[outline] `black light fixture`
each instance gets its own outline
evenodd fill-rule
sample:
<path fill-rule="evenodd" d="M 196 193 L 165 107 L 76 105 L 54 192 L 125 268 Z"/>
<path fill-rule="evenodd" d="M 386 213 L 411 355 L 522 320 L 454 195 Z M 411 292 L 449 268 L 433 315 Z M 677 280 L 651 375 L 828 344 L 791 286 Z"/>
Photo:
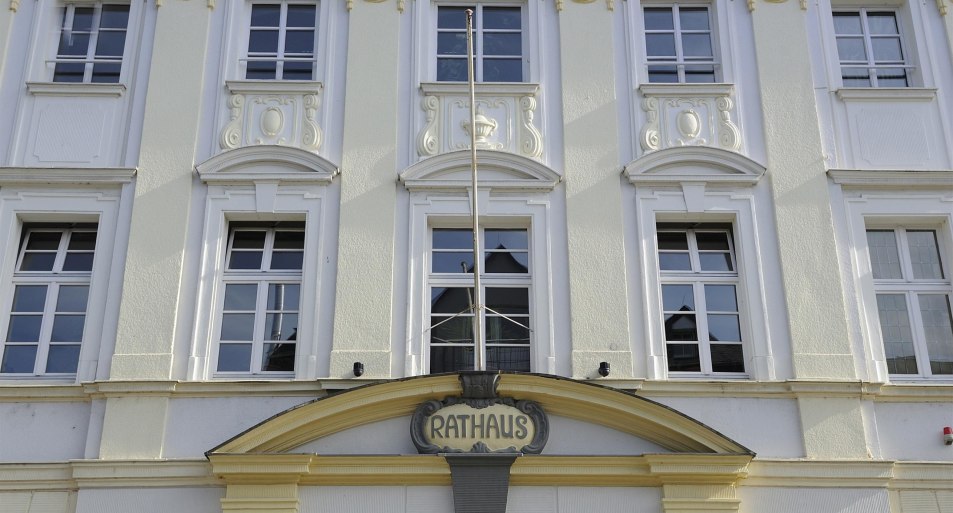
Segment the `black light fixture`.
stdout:
<path fill-rule="evenodd" d="M 353 367 L 353 371 L 352 371 L 355 377 L 361 377 L 364 373 L 365 372 L 364 365 L 362 362 L 356 361 L 358 362 L 354 362 Z"/>
<path fill-rule="evenodd" d="M 610 373 L 610 366 L 609 362 L 604 361 L 600 363 L 598 371 L 599 375 L 603 377 L 607 377 Z"/>

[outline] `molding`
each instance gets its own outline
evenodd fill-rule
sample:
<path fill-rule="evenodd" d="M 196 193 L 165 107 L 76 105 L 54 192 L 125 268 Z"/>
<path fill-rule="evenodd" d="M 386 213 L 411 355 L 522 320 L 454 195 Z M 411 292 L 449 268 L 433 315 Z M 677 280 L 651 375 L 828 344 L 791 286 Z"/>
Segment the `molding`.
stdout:
<path fill-rule="evenodd" d="M 696 84 L 680 83 L 672 83 L 670 84 L 643 84 L 638 87 L 638 91 L 644 96 L 728 96 L 734 93 L 734 83 L 700 83 Z"/>
<path fill-rule="evenodd" d="M 141 460 L 137 461 L 101 460 L 77 460 L 59 463 L 0 463 L 0 491 L 73 490 L 80 488 L 124 488 L 194 486 L 220 486 L 225 484 L 211 474 L 211 466 L 205 459 L 184 459 L 180 460 Z"/>
<path fill-rule="evenodd" d="M 831 169 L 826 172 L 833 182 L 847 187 L 884 187 L 895 188 L 900 187 L 915 188 L 953 188 L 953 170 L 912 170 L 898 171 L 847 169 Z"/>
<path fill-rule="evenodd" d="M 953 462 L 898 462 L 894 463 L 893 470 L 894 478 L 888 485 L 890 489 L 924 489 L 953 491 Z"/>
<path fill-rule="evenodd" d="M 80 83 L 58 82 L 26 82 L 28 93 L 37 96 L 95 97 L 122 97 L 126 90 L 126 86 L 120 83 Z"/>
<path fill-rule="evenodd" d="M 294 147 L 271 145 L 259 145 L 239 148 L 221 153 L 194 167 L 200 178 L 205 184 L 230 185 L 247 185 L 259 182 L 276 182 L 280 185 L 292 183 L 306 183 L 329 184 L 340 171 L 337 166 L 319 155 Z"/>
<path fill-rule="evenodd" d="M 475 84 L 475 94 L 480 95 L 535 95 L 539 90 L 539 84 L 533 83 L 491 83 L 484 82 Z M 468 83 L 440 82 L 422 82 L 420 85 L 421 92 L 425 95 L 469 95 Z"/>
<path fill-rule="evenodd" d="M 748 157 L 731 151 L 712 147 L 695 146 L 691 147 L 673 147 L 650 152 L 624 166 L 622 171 L 631 183 L 638 185 L 656 184 L 661 185 L 671 185 L 688 182 L 749 186 L 755 185 L 766 172 L 766 168 Z M 695 171 L 688 173 L 678 171 L 683 167 L 705 168 L 705 171 Z"/>
<path fill-rule="evenodd" d="M 493 172 L 493 178 L 480 178 L 479 187 L 484 189 L 505 190 L 527 190 L 552 191 L 562 179 L 560 175 L 547 166 L 529 158 L 512 153 L 486 150 L 476 150 L 479 169 L 485 172 Z M 469 150 L 461 150 L 434 156 L 411 166 L 399 175 L 398 179 L 409 191 L 426 190 L 441 190 L 462 191 L 469 190 L 471 183 L 471 163 Z"/>
<path fill-rule="evenodd" d="M 834 91 L 838 98 L 845 101 L 930 101 L 936 98 L 937 88 L 919 88 L 915 87 L 905 88 L 872 88 L 839 88 Z"/>
<path fill-rule="evenodd" d="M 75 384 L 53 384 L 49 382 L 35 382 L 31 380 L 17 380 L 14 384 L 13 380 L 2 380 L 0 384 L 0 403 L 53 402 L 89 402 L 92 398 L 88 393 L 83 385 Z"/>
<path fill-rule="evenodd" d="M 227 90 L 232 94 L 320 94 L 323 90 L 323 83 L 315 81 L 268 80 L 229 80 L 225 82 Z"/>
<path fill-rule="evenodd" d="M 893 476 L 892 470 L 895 464 L 891 461 L 827 461 L 805 460 L 758 460 L 751 461 L 748 478 L 741 482 L 741 486 L 762 487 L 812 487 L 816 488 L 867 487 L 886 487 Z"/>
<path fill-rule="evenodd" d="M 136 168 L 43 168 L 21 167 L 0 167 L 0 186 L 19 184 L 32 185 L 107 185 L 120 186 L 132 182 L 137 173 Z"/>

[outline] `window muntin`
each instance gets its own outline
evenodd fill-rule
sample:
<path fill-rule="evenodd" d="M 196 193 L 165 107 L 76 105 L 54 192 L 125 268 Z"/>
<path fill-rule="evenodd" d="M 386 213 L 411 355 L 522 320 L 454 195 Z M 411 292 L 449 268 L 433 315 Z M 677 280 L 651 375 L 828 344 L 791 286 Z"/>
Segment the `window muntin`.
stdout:
<path fill-rule="evenodd" d="M 58 47 L 54 65 L 53 82 L 99 83 L 119 83 L 129 16 L 129 5 L 96 3 L 91 5 L 79 5 L 71 4 L 64 7 Z"/>
<path fill-rule="evenodd" d="M 481 245 L 484 249 L 483 273 L 481 280 L 486 310 L 480 313 L 484 320 L 487 370 L 530 371 L 531 343 L 529 233 L 527 229 L 506 229 L 486 228 L 480 230 Z M 474 370 L 476 363 L 475 344 L 473 338 L 473 260 L 472 231 L 468 229 L 446 228 L 434 228 L 431 233 L 430 306 L 430 373 Z"/>
<path fill-rule="evenodd" d="M 256 3 L 251 6 L 245 76 L 246 79 L 281 80 L 314 80 L 316 59 L 317 8 L 316 4 L 281 2 L 283 3 Z"/>
<path fill-rule="evenodd" d="M 738 293 L 739 282 L 730 229 L 711 227 L 682 228 L 660 223 L 657 230 L 658 253 L 662 299 L 662 315 L 669 373 L 741 374 L 745 372 L 741 323 Z"/>
<path fill-rule="evenodd" d="M 877 304 L 878 315 L 889 374 L 922 376 L 953 375 L 953 313 L 951 309 L 950 277 L 944 274 L 936 230 L 895 228 L 897 229 L 868 229 L 866 233 Z"/>
<path fill-rule="evenodd" d="M 13 278 L 13 298 L 4 338 L 3 356 L 0 360 L 0 374 L 53 375 L 76 374 L 85 327 L 91 274 L 97 233 L 95 224 L 68 228 L 58 228 L 38 226 L 25 228 Z"/>
<path fill-rule="evenodd" d="M 304 226 L 300 223 L 273 223 L 268 227 L 237 225 L 230 230 L 226 260 L 226 269 L 223 275 L 223 295 L 218 337 L 217 373 L 257 374 L 262 373 L 294 373 L 298 323 L 302 265 L 304 254 Z"/>
<path fill-rule="evenodd" d="M 896 12 L 863 8 L 858 10 L 832 12 L 839 62 L 844 87 L 909 87 L 909 66 L 905 52 Z"/>
<path fill-rule="evenodd" d="M 716 70 L 717 64 L 715 60 L 710 9 L 706 6 L 673 4 L 669 6 L 647 6 L 643 8 L 643 18 L 649 83 L 712 83 L 716 81 Z"/>
<path fill-rule="evenodd" d="M 517 6 L 491 6 L 478 5 L 470 7 L 458 6 L 439 6 L 437 13 L 436 81 L 467 82 L 466 9 L 473 9 L 474 55 L 475 82 L 524 82 L 524 49 L 523 9 Z"/>

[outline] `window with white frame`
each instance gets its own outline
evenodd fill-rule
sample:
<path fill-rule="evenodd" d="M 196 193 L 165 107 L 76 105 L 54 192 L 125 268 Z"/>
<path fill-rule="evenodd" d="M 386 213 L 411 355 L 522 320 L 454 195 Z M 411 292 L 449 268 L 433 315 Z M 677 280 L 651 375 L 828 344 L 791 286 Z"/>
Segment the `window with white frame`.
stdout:
<path fill-rule="evenodd" d="M 832 13 L 839 63 L 844 87 L 906 87 L 910 85 L 909 74 L 911 67 L 904 46 L 897 12 L 880 8 L 863 8 L 851 10 L 836 10 Z"/>
<path fill-rule="evenodd" d="M 37 224 L 24 227 L 12 282 L 13 294 L 10 312 L 3 335 L 3 353 L 0 362 L 0 374 L 23 375 L 72 375 L 76 373 L 86 324 L 87 310 L 97 231 L 96 224 L 81 224 L 65 226 Z"/>
<path fill-rule="evenodd" d="M 866 235 L 881 333 L 889 375 L 927 376 L 953 376 L 953 336 L 951 304 L 951 279 L 944 265 L 936 230 L 915 228 L 867 228 Z"/>
<path fill-rule="evenodd" d="M 660 223 L 657 228 L 658 258 L 660 278 L 664 335 L 669 373 L 741 374 L 745 372 L 738 290 L 739 280 L 730 226 L 718 224 L 694 224 L 689 226 L 669 223 Z"/>
<path fill-rule="evenodd" d="M 259 224 L 234 224 L 229 231 L 225 270 L 222 277 L 222 302 L 218 328 L 217 373 L 259 374 L 264 373 L 293 373 L 295 364 L 302 269 L 304 254 L 304 224 L 296 222 Z"/>
<path fill-rule="evenodd" d="M 715 56 L 711 10 L 707 5 L 684 5 L 680 4 L 664 5 L 647 4 L 643 8 L 643 25 L 645 37 L 646 60 L 648 68 L 648 81 L 652 83 L 712 83 L 716 81 L 718 66 Z"/>
<path fill-rule="evenodd" d="M 59 32 L 59 41 L 54 61 L 53 82 L 104 83 L 119 83 L 122 66 L 130 11 L 129 4 L 113 4 L 95 3 L 93 4 L 67 4 L 62 11 L 62 21 Z"/>
<path fill-rule="evenodd" d="M 481 283 L 485 308 L 475 313 L 473 287 L 473 245 L 472 230 L 464 228 L 432 228 L 431 233 L 429 288 L 430 292 L 429 369 L 431 373 L 473 370 L 531 371 L 531 347 L 530 293 L 532 278 L 530 265 L 529 232 L 526 228 L 486 228 L 479 231 L 484 255 Z M 485 341 L 474 341 L 473 323 L 475 314 L 482 316 Z M 477 354 L 485 361 L 485 369 L 477 369 Z"/>
<path fill-rule="evenodd" d="M 466 9 L 473 10 L 474 56 L 475 82 L 521 82 L 526 80 L 525 60 L 526 44 L 523 7 L 519 6 L 488 4 L 478 4 L 474 6 L 441 5 L 437 7 L 436 81 L 464 82 L 468 80 L 466 30 Z"/>
<path fill-rule="evenodd" d="M 316 80 L 316 46 L 318 9 L 315 3 L 279 2 L 281 3 L 255 3 L 251 5 L 249 23 L 247 52 L 244 59 L 246 79 L 273 80 Z"/>

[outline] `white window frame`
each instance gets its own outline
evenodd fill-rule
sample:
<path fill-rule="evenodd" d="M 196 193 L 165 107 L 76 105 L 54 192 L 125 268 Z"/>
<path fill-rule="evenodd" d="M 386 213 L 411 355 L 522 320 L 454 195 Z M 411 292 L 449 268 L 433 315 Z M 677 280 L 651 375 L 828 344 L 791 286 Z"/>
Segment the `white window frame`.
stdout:
<path fill-rule="evenodd" d="M 72 81 L 56 81 L 55 76 L 55 66 L 59 64 L 67 64 L 84 63 L 83 79 L 79 83 L 92 83 L 93 74 L 96 64 L 114 64 L 118 62 L 120 66 L 120 74 L 115 81 L 104 81 L 104 83 L 120 83 L 121 69 L 125 58 L 127 46 L 124 41 L 123 53 L 118 59 L 112 56 L 104 57 L 97 56 L 97 51 L 99 36 L 103 31 L 110 32 L 119 31 L 115 28 L 104 29 L 101 25 L 103 6 L 108 5 L 124 5 L 127 9 L 127 24 L 122 30 L 128 39 L 129 25 L 131 13 L 131 5 L 121 3 L 96 2 L 88 5 L 71 3 L 64 6 L 63 22 L 60 28 L 60 38 L 64 37 L 68 31 L 66 26 L 73 27 L 75 11 L 78 8 L 93 8 L 93 15 L 86 52 L 83 58 L 71 58 L 57 53 L 54 59 L 54 73 L 52 81 L 56 82 L 67 83 Z"/>
<path fill-rule="evenodd" d="M 201 260 L 197 288 L 194 327 L 187 374 L 189 379 L 317 379 L 319 354 L 330 355 L 330 341 L 320 339 L 320 326 L 331 321 L 321 315 L 324 252 L 327 230 L 324 223 L 328 192 L 327 187 L 338 172 L 335 166 L 321 157 L 297 148 L 273 146 L 250 146 L 222 153 L 197 166 L 196 170 L 206 186 Z M 257 373 L 217 372 L 218 340 L 222 310 L 224 304 L 225 262 L 231 225 L 248 221 L 299 221 L 305 223 L 305 243 L 302 270 L 294 373 Z"/>
<path fill-rule="evenodd" d="M 320 48 L 322 20 L 321 2 L 308 2 L 300 1 L 276 0 L 274 1 L 254 1 L 248 3 L 247 12 L 247 18 L 244 26 L 245 34 L 243 52 L 240 61 L 240 66 L 243 71 L 240 78 L 246 80 L 272 80 L 279 81 L 296 80 L 284 78 L 284 64 L 289 61 L 298 62 L 311 62 L 312 68 L 312 77 L 309 81 L 318 81 L 318 59 Z M 315 22 L 312 28 L 314 32 L 314 41 L 312 57 L 307 60 L 294 57 L 286 57 L 285 52 L 286 35 L 289 30 L 287 23 L 287 14 L 289 5 L 313 5 L 315 9 Z M 277 48 L 274 57 L 262 55 L 252 55 L 249 51 L 250 34 L 252 29 L 251 22 L 252 11 L 255 5 L 280 5 Z M 254 60 L 276 63 L 275 78 L 247 78 L 247 63 Z"/>
<path fill-rule="evenodd" d="M 681 3 L 676 2 L 668 3 L 642 3 L 640 8 L 643 50 L 642 54 L 645 83 L 664 84 L 668 82 L 651 82 L 649 68 L 652 64 L 676 66 L 678 80 L 672 83 L 684 84 L 689 83 L 719 83 L 723 77 L 722 65 L 719 58 L 721 52 L 718 37 L 718 20 L 712 4 L 695 2 Z M 705 8 L 708 14 L 709 24 L 708 33 L 712 50 L 711 60 L 686 60 L 682 47 L 682 32 L 678 11 L 682 8 Z M 646 36 L 651 33 L 670 33 L 674 33 L 676 53 L 674 60 L 652 60 L 648 53 Z M 673 31 L 661 30 L 648 30 L 644 24 L 644 10 L 653 8 L 666 8 L 671 10 L 673 18 Z M 685 78 L 685 67 L 691 65 L 710 65 L 713 69 L 713 82 L 687 82 Z M 699 31 L 688 31 L 693 33 Z"/>
<path fill-rule="evenodd" d="M 82 174 L 90 181 L 111 184 L 96 186 L 76 186 L 79 177 L 66 177 L 54 172 L 48 174 L 36 169 L 36 175 L 24 180 L 12 176 L 13 183 L 7 183 L 8 177 L 0 172 L 0 242 L 0 279 L 4 283 L 14 283 L 20 248 L 20 240 L 25 226 L 67 223 L 95 223 L 97 233 L 92 271 L 89 276 L 86 318 L 76 374 L 0 374 L 0 380 L 48 380 L 60 382 L 82 382 L 108 378 L 108 370 L 115 343 L 115 332 L 118 319 L 118 302 L 109 302 L 106 298 L 120 295 L 126 243 L 128 239 L 128 222 L 119 219 L 128 215 L 131 204 L 131 172 L 99 173 L 87 171 Z M 14 287 L 4 285 L 0 290 L 0 338 L 6 341 L 6 332 L 12 305 Z"/>
<path fill-rule="evenodd" d="M 484 83 L 483 63 L 486 58 L 483 52 L 483 37 L 486 32 L 495 33 L 502 31 L 498 29 L 483 29 L 483 11 L 484 7 L 497 8 L 516 8 L 520 9 L 521 27 L 520 31 L 521 39 L 521 80 L 504 82 L 500 83 L 525 83 L 530 81 L 528 75 L 528 64 L 529 60 L 527 53 L 529 38 L 527 32 L 527 4 L 519 3 L 476 2 L 469 3 L 456 1 L 448 3 L 441 2 L 436 5 L 437 13 L 443 7 L 474 7 L 473 26 L 474 42 L 475 82 Z M 437 75 L 437 61 L 442 57 L 438 52 L 438 35 L 442 32 L 461 32 L 461 29 L 440 29 L 439 22 L 435 22 L 433 31 L 434 47 L 433 57 L 435 70 L 432 81 L 446 83 L 466 82 L 464 81 L 440 81 Z M 461 60 L 466 61 L 465 53 Z M 492 59 L 500 56 L 488 57 Z M 466 33 L 464 28 L 462 34 Z"/>
<path fill-rule="evenodd" d="M 893 229 L 898 228 L 936 230 L 945 277 L 949 281 L 953 268 L 950 261 L 953 256 L 953 216 L 949 206 L 953 199 L 953 194 L 940 192 L 911 190 L 903 191 L 866 190 L 861 187 L 849 187 L 844 192 L 846 223 L 851 269 L 850 290 L 856 291 L 859 300 L 854 304 L 860 327 L 857 356 L 858 365 L 870 382 L 953 381 L 953 376 L 922 373 L 917 375 L 901 374 L 889 374 L 880 323 L 877 302 L 878 287 L 873 278 L 866 232 L 870 229 Z M 912 306 L 908 303 L 908 315 Z"/>
<path fill-rule="evenodd" d="M 867 69 L 870 86 L 849 86 L 853 87 L 869 88 L 888 87 L 910 87 L 912 71 L 915 67 L 910 64 L 910 53 L 906 45 L 902 17 L 896 8 L 875 7 L 865 7 L 851 8 L 837 7 L 832 10 L 831 16 L 833 20 L 838 13 L 857 13 L 860 20 L 864 49 L 867 56 L 867 62 L 862 64 L 849 62 L 845 64 L 838 55 L 837 61 L 843 84 L 843 67 Z M 898 35 L 889 37 L 898 39 L 903 60 L 895 64 L 878 64 L 874 57 L 873 52 L 872 37 L 867 19 L 868 11 L 885 12 L 892 14 L 898 29 Z M 878 83 L 877 68 L 903 69 L 906 86 L 880 86 Z M 847 35 L 837 33 L 835 27 L 835 52 L 838 39 Z"/>

